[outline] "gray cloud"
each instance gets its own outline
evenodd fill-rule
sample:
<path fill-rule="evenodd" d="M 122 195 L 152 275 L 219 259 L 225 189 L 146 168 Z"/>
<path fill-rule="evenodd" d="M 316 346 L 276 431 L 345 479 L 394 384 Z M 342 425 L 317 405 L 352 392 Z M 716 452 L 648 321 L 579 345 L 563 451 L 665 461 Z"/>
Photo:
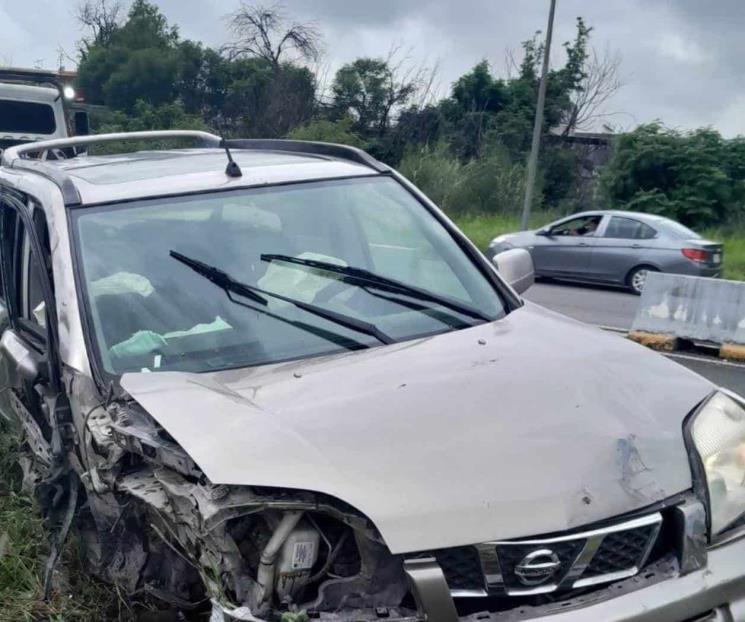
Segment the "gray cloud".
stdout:
<path fill-rule="evenodd" d="M 741 112 L 745 103 L 745 39 L 740 35 L 745 18 L 745 4 L 739 0 L 704 2 L 697 0 L 558 0 L 554 60 L 561 62 L 561 42 L 573 38 L 575 18 L 581 14 L 594 29 L 591 42 L 598 48 L 616 51 L 622 56 L 622 74 L 626 85 L 609 105 L 610 122 L 627 127 L 657 118 L 671 126 L 683 128 L 712 125 L 729 135 L 745 132 L 745 116 Z M 499 73 L 504 69 L 505 50 L 518 50 L 521 42 L 545 27 L 548 0 L 378 0 L 374 3 L 354 0 L 285 0 L 286 11 L 301 21 L 315 20 L 324 33 L 329 72 L 360 55 L 385 56 L 392 46 L 399 46 L 413 64 L 440 64 L 439 80 L 443 93 L 456 78 L 484 57 Z M 0 62 L 32 67 L 38 60 L 48 67 L 56 66 L 59 45 L 72 53 L 80 33 L 74 19 L 75 1 L 41 0 L 30 2 L 0 0 L 0 19 L 3 35 L 0 45 Z M 237 0 L 155 0 L 172 23 L 178 24 L 183 36 L 217 46 L 227 39 L 223 17 L 236 7 Z"/>

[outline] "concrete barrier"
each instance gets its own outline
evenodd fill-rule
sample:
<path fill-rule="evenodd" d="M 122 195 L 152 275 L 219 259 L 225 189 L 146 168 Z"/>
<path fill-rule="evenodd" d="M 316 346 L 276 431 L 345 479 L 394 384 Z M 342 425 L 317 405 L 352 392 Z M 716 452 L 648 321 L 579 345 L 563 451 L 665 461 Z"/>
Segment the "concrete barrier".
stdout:
<path fill-rule="evenodd" d="M 679 339 L 714 343 L 720 346 L 720 357 L 745 361 L 745 282 L 723 280 L 659 273 L 648 274 L 629 336 L 633 340 L 661 350 L 675 350 Z"/>

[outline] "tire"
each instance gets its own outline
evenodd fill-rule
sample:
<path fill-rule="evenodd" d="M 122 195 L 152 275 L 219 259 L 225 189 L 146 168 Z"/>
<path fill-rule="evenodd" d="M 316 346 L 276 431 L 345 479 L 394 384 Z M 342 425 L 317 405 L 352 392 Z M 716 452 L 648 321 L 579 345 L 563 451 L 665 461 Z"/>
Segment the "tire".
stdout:
<path fill-rule="evenodd" d="M 630 271 L 627 277 L 627 285 L 631 292 L 637 295 L 641 295 L 648 272 L 658 272 L 656 268 L 649 266 L 638 266 Z"/>

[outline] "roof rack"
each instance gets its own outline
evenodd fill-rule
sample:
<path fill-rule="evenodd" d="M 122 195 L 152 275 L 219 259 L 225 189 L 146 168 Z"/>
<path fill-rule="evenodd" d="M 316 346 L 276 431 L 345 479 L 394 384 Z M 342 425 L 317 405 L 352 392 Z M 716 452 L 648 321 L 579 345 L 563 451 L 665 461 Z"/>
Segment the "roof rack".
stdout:
<path fill-rule="evenodd" d="M 62 193 L 65 205 L 70 206 L 78 205 L 82 202 L 78 191 L 70 176 L 62 168 L 49 164 L 44 160 L 28 158 L 29 155 L 53 149 L 64 149 L 112 142 L 177 138 L 196 138 L 207 148 L 222 148 L 223 142 L 220 137 L 207 132 L 193 130 L 163 130 L 105 134 L 74 137 L 27 143 L 7 148 L 0 159 L 0 166 L 31 171 L 45 177 L 57 185 Z M 386 172 L 391 169 L 360 149 L 354 147 L 321 142 L 302 141 L 275 139 L 233 139 L 225 141 L 228 147 L 246 150 L 278 151 L 290 153 L 307 154 L 340 159 L 360 164 L 379 172 Z"/>
<path fill-rule="evenodd" d="M 26 143 L 5 149 L 0 160 L 0 166 L 31 171 L 36 173 L 48 179 L 57 185 L 62 193 L 65 206 L 77 205 L 81 203 L 81 198 L 71 178 L 65 171 L 42 160 L 28 158 L 23 156 L 53 149 L 64 149 L 79 146 L 87 146 L 109 142 L 175 138 L 196 138 L 206 147 L 220 147 L 221 138 L 208 132 L 185 130 L 166 130 L 164 131 L 148 131 L 81 136 Z"/>
<path fill-rule="evenodd" d="M 200 140 L 205 147 L 220 147 L 221 138 L 208 132 L 187 130 L 163 130 L 161 131 L 149 131 L 127 132 L 79 136 L 26 143 L 7 148 L 2 155 L 2 165 L 12 167 L 13 163 L 25 155 L 55 149 L 63 149 L 80 146 L 87 146 L 112 142 L 177 138 L 195 138 Z"/>
<path fill-rule="evenodd" d="M 62 95 L 64 86 L 73 81 L 72 76 L 66 76 L 60 73 L 46 70 L 16 68 L 8 67 L 0 67 L 0 82 L 12 84 L 43 86 L 54 88 Z"/>
<path fill-rule="evenodd" d="M 277 139 L 232 139 L 225 141 L 229 147 L 239 149 L 288 152 L 323 156 L 345 160 L 366 166 L 378 172 L 386 172 L 390 169 L 364 151 L 355 147 L 337 144 L 321 142 Z"/>

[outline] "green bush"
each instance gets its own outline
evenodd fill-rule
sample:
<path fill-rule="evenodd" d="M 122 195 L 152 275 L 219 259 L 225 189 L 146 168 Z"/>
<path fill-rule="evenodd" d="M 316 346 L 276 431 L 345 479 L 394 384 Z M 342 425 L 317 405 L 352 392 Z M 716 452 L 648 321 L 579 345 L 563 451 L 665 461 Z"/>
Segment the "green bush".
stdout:
<path fill-rule="evenodd" d="M 296 140 L 317 141 L 342 144 L 358 147 L 362 147 L 362 139 L 352 131 L 352 120 L 347 117 L 337 121 L 331 121 L 323 118 L 315 119 L 305 125 L 297 127 L 289 132 L 288 138 Z"/>
<path fill-rule="evenodd" d="M 703 128 L 688 132 L 672 130 L 655 123 L 642 126 L 617 138 L 612 159 L 602 173 L 602 185 L 612 207 L 654 213 L 670 217 L 694 228 L 700 228 L 735 222 L 745 217 L 745 138 L 723 139 L 719 133 L 709 128 Z"/>
<path fill-rule="evenodd" d="M 406 153 L 401 161 L 400 170 L 446 212 L 453 214 L 517 214 L 522 208 L 525 180 L 524 167 L 520 164 L 514 164 L 501 148 L 491 147 L 482 157 L 472 159 L 464 163 L 451 153 L 443 143 L 434 147 L 426 147 Z"/>

